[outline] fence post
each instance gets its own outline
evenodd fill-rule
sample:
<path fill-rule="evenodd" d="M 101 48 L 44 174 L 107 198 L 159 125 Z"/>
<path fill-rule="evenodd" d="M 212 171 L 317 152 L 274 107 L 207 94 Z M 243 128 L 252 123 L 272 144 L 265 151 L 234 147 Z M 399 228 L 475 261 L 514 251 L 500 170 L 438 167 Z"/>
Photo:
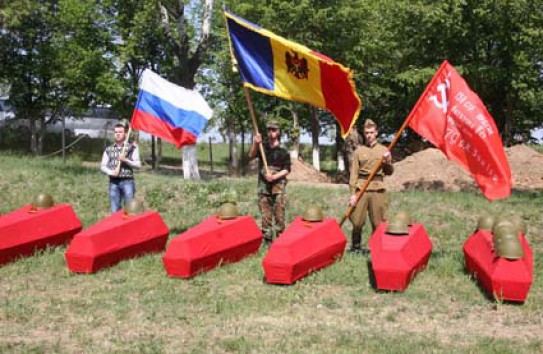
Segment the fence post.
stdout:
<path fill-rule="evenodd" d="M 213 138 L 209 137 L 209 151 L 210 167 L 211 175 L 213 172 L 213 161 L 212 144 L 212 139 Z"/>
<path fill-rule="evenodd" d="M 65 118 L 63 115 L 62 120 L 62 153 L 63 163 L 67 162 L 66 161 L 66 141 L 65 137 L 66 133 L 65 126 Z"/>

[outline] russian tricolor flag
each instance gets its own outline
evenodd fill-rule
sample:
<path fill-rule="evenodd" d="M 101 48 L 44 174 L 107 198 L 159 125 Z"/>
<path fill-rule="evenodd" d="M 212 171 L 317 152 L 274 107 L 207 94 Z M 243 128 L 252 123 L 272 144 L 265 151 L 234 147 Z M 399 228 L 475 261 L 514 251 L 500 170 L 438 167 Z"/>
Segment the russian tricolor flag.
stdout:
<path fill-rule="evenodd" d="M 174 144 L 179 148 L 185 145 L 194 144 L 209 120 L 212 116 L 213 112 L 205 100 L 198 92 L 181 87 L 164 79 L 149 69 L 145 69 L 140 80 L 140 91 L 132 119 L 132 128 L 143 131 L 161 138 Z"/>

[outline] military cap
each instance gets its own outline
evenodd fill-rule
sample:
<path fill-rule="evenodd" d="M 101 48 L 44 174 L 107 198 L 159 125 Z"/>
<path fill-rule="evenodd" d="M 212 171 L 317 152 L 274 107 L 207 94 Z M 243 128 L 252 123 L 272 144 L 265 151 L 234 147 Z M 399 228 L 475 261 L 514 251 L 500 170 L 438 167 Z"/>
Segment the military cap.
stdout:
<path fill-rule="evenodd" d="M 278 121 L 274 120 L 268 120 L 266 124 L 266 128 L 270 129 L 280 129 L 280 127 Z"/>

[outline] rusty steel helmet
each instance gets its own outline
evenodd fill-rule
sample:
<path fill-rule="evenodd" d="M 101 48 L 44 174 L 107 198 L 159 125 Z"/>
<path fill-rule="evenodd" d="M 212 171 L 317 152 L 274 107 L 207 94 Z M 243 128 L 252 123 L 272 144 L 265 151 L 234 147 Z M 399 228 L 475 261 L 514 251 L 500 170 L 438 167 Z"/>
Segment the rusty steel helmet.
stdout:
<path fill-rule="evenodd" d="M 239 214 L 237 206 L 233 203 L 228 202 L 223 204 L 219 207 L 218 213 L 218 217 L 222 219 L 232 219 L 236 218 Z"/>
<path fill-rule="evenodd" d="M 409 226 L 413 225 L 414 221 L 409 212 L 402 210 L 403 211 L 399 211 L 396 215 L 396 219 L 397 218 L 402 220 Z"/>
<path fill-rule="evenodd" d="M 52 207 L 54 204 L 53 198 L 49 194 L 45 193 L 40 193 L 35 196 L 33 200 L 32 205 L 33 209 L 46 209 Z"/>
<path fill-rule="evenodd" d="M 396 235 L 408 235 L 409 233 L 409 229 L 408 225 L 405 221 L 405 220 L 395 217 L 389 221 L 386 231 L 387 234 Z"/>
<path fill-rule="evenodd" d="M 526 235 L 527 231 L 527 227 L 523 217 L 517 214 L 513 214 L 510 219 L 515 226 L 518 232 L 523 233 L 521 234 Z"/>
<path fill-rule="evenodd" d="M 510 237 L 504 238 L 499 242 L 496 248 L 496 252 L 498 256 L 504 258 L 512 260 L 522 259 L 524 256 L 524 251 L 521 244 L 519 238 L 515 235 L 514 237 Z"/>
<path fill-rule="evenodd" d="M 322 209 L 319 207 L 314 205 L 310 205 L 305 211 L 302 218 L 304 221 L 315 222 L 319 222 L 323 220 L 324 219 L 324 215 Z"/>
<path fill-rule="evenodd" d="M 478 219 L 477 230 L 482 230 L 491 232 L 495 221 L 495 219 L 492 215 L 488 214 L 485 214 Z"/>
<path fill-rule="evenodd" d="M 145 209 L 142 201 L 134 198 L 125 204 L 124 209 L 124 213 L 127 215 L 134 215 L 142 213 L 146 210 Z"/>

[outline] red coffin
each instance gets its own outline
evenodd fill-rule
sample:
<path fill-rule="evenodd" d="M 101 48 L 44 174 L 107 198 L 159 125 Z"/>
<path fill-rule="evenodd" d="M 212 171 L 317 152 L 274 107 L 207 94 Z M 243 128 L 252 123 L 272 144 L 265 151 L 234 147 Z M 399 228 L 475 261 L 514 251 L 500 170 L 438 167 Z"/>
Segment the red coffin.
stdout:
<path fill-rule="evenodd" d="M 111 266 L 125 259 L 131 258 L 152 252 L 159 252 L 164 250 L 169 234 L 169 230 L 158 213 L 154 211 L 148 211 L 138 215 L 126 216 L 123 211 L 119 211 L 91 226 L 75 236 L 65 254 L 67 265 L 70 271 L 82 273 L 93 273 L 103 268 Z"/>
<path fill-rule="evenodd" d="M 281 236 L 274 241 L 263 261 L 266 282 L 280 284 L 292 284 L 310 273 L 333 263 L 342 256 L 347 242 L 346 238 L 335 219 L 329 218 L 319 222 L 304 222 L 301 217 L 297 217 Z"/>
<path fill-rule="evenodd" d="M 409 227 L 409 235 L 390 235 L 385 233 L 388 226 L 388 222 L 383 222 L 378 227 L 369 240 L 369 244 L 372 266 L 377 288 L 383 290 L 404 291 L 417 274 L 426 267 L 432 251 L 432 244 L 424 227 L 421 223 L 416 223 Z"/>
<path fill-rule="evenodd" d="M 0 217 L 0 264 L 5 264 L 19 257 L 32 255 L 36 250 L 43 249 L 48 246 L 61 245 L 68 243 L 76 233 L 80 231 L 82 227 L 81 221 L 78 218 L 70 205 L 57 205 L 47 209 L 32 211 L 31 205 L 27 205 L 10 213 L 4 215 Z"/>
<path fill-rule="evenodd" d="M 481 230 L 476 232 L 468 238 L 463 247 L 467 271 L 474 276 L 489 295 L 501 300 L 520 302 L 524 302 L 527 296 L 533 280 L 533 253 L 524 235 L 519 234 L 521 243 L 524 250 L 524 257 L 519 260 L 508 260 L 504 258 L 498 258 L 493 249 L 493 245 L 492 234 L 487 231 Z"/>
<path fill-rule="evenodd" d="M 240 216 L 233 219 L 220 219 L 215 216 L 211 216 L 199 224 L 174 238 L 170 243 L 163 258 L 164 267 L 169 276 L 187 278 L 191 277 L 201 272 L 207 271 L 225 263 L 236 262 L 258 251 L 262 240 L 262 233 L 251 216 Z"/>

